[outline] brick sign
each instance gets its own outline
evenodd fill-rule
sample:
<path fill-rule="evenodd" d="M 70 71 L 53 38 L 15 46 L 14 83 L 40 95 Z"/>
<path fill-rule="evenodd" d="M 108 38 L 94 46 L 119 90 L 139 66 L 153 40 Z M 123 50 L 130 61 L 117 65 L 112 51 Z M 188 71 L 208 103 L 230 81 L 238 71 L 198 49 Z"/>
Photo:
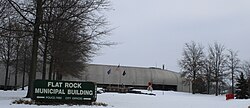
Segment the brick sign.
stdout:
<path fill-rule="evenodd" d="M 95 101 L 97 97 L 96 90 L 96 84 L 92 82 L 85 82 L 67 81 L 61 81 L 43 80 L 35 80 L 34 85 L 34 95 L 33 99 L 38 100 L 68 100 L 87 101 Z"/>

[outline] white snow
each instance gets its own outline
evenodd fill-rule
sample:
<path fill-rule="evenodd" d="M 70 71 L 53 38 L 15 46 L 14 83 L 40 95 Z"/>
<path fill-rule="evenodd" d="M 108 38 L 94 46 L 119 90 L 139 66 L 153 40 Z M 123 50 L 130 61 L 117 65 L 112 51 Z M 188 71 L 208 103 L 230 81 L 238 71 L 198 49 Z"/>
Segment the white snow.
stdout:
<path fill-rule="evenodd" d="M 36 108 L 79 108 L 77 107 L 86 108 L 248 108 L 249 105 L 250 107 L 250 99 L 244 100 L 240 100 L 236 99 L 232 100 L 226 100 L 224 95 L 218 96 L 210 95 L 198 94 L 192 95 L 194 94 L 187 93 L 168 91 L 154 91 L 152 92 L 156 94 L 156 96 L 151 95 L 135 94 L 125 93 L 127 94 L 113 93 L 106 93 L 98 94 L 98 97 L 97 102 L 101 102 L 106 103 L 109 105 L 107 107 L 101 106 L 96 106 L 76 105 L 72 106 L 64 105 L 49 106 L 43 105 L 40 106 L 36 105 L 12 104 L 13 100 L 23 99 L 24 96 L 25 97 L 27 91 L 17 90 L 19 91 L 4 91 L 0 90 L 0 107 L 3 108 Z M 142 90 L 142 92 L 148 92 L 143 90 Z"/>

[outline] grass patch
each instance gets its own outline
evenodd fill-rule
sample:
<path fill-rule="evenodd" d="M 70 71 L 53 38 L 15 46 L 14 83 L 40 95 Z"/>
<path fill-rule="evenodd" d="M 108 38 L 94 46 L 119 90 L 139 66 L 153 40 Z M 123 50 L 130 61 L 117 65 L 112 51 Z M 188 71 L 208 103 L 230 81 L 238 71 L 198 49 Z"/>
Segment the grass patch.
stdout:
<path fill-rule="evenodd" d="M 104 106 L 104 107 L 108 106 L 108 104 L 100 102 L 93 102 L 92 105 L 97 106 Z"/>
<path fill-rule="evenodd" d="M 108 104 L 101 102 L 72 102 L 74 101 L 70 102 L 66 102 L 54 101 L 56 102 L 48 101 L 42 101 L 28 100 L 18 99 L 20 100 L 16 100 L 11 103 L 14 104 L 19 104 L 34 105 L 63 105 L 65 104 L 70 106 L 77 105 L 81 105 L 96 106 L 104 106 L 104 107 L 108 106 Z"/>
<path fill-rule="evenodd" d="M 18 99 L 20 100 L 16 100 L 11 103 L 14 104 L 26 104 L 31 105 L 36 103 L 32 100 L 28 100 Z"/>

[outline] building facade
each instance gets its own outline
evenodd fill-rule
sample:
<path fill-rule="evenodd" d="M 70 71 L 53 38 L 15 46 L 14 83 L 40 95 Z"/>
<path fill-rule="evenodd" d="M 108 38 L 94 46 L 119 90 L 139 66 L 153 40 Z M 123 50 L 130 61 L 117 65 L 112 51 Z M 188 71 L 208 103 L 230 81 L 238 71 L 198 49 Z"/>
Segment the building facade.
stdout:
<path fill-rule="evenodd" d="M 153 85 L 153 89 L 158 90 L 169 90 L 185 92 L 191 92 L 190 86 L 188 85 L 183 84 L 183 80 L 180 76 L 180 73 L 175 72 L 158 68 L 135 67 L 125 66 L 106 65 L 92 64 L 88 64 L 86 70 L 82 72 L 82 75 L 77 78 L 76 77 L 68 76 L 63 76 L 62 80 L 77 81 L 87 81 L 96 82 L 100 87 L 113 86 L 122 86 L 138 88 L 146 89 L 148 87 L 148 83 L 151 82 Z M 28 76 L 26 72 L 25 76 L 23 80 L 23 74 L 22 72 L 18 72 L 17 83 L 17 87 L 22 87 L 23 83 L 25 84 L 23 85 L 28 85 Z M 12 89 L 15 84 L 15 72 L 13 68 L 11 68 L 8 77 L 7 81 L 7 85 Z M 0 90 L 5 84 L 5 68 L 2 64 L 0 67 Z M 39 71 L 36 75 L 37 79 L 41 79 L 42 74 Z"/>
<path fill-rule="evenodd" d="M 83 73 L 83 75 L 79 78 L 75 78 L 68 76 L 63 77 L 63 80 L 72 80 L 91 81 L 95 82 L 100 86 L 104 86 L 104 87 L 109 85 L 118 86 L 125 86 L 139 88 L 147 88 L 149 82 L 153 83 L 153 88 L 159 90 L 169 90 L 178 91 L 189 92 L 190 90 L 190 86 L 188 85 L 183 84 L 183 80 L 180 76 L 180 73 L 175 72 L 158 68 L 151 68 L 137 67 L 121 66 L 107 65 L 89 64 L 87 67 L 87 71 Z"/>

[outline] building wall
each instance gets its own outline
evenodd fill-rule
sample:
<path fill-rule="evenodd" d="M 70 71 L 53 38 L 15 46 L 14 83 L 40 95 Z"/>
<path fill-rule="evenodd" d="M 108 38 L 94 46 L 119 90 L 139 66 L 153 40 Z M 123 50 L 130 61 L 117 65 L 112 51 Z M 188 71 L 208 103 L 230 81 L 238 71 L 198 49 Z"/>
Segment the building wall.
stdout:
<path fill-rule="evenodd" d="M 145 87 L 147 86 L 149 81 L 153 83 L 153 85 L 166 86 L 176 86 L 177 91 L 183 91 L 188 92 L 189 90 L 189 86 L 183 85 L 182 81 L 184 80 L 181 78 L 179 73 L 167 70 L 158 69 L 154 68 L 150 68 L 134 67 L 122 66 L 106 65 L 89 64 L 85 73 L 79 78 L 67 77 L 63 77 L 64 80 L 72 80 L 91 81 L 95 82 L 98 84 L 110 85 L 108 84 L 117 85 L 143 86 Z M 122 75 L 125 70 L 126 75 Z M 108 74 L 109 69 L 110 70 L 111 70 L 110 74 Z"/>
<path fill-rule="evenodd" d="M 176 87 L 176 90 L 179 91 L 189 92 L 190 91 L 189 86 L 182 83 L 183 79 L 180 77 L 180 73 L 174 72 L 172 71 L 153 68 L 132 67 L 124 66 L 120 66 L 118 69 L 118 66 L 110 65 L 105 65 L 89 64 L 87 67 L 86 71 L 82 72 L 82 75 L 78 78 L 77 78 L 70 76 L 63 76 L 63 80 L 76 81 L 90 81 L 98 83 L 96 84 L 107 85 L 126 85 L 130 86 L 147 87 L 149 81 L 153 83 L 153 85 L 156 85 L 162 87 L 166 90 L 166 87 Z M 14 86 L 14 80 L 15 72 L 13 68 L 10 68 L 8 80 L 8 86 Z M 1 64 L 0 67 L 0 86 L 2 85 L 3 87 L 5 80 L 5 68 L 3 64 Z M 18 88 L 22 86 L 22 72 L 18 72 L 17 84 Z M 36 75 L 36 79 L 41 79 L 42 74 L 39 71 Z M 29 84 L 28 83 L 28 76 L 26 72 L 25 79 L 25 85 Z M 110 74 L 106 73 L 110 70 L 111 70 Z M 125 70 L 126 75 L 122 75 Z M 48 73 L 46 76 L 48 77 Z M 170 90 L 172 89 L 167 89 Z"/>

